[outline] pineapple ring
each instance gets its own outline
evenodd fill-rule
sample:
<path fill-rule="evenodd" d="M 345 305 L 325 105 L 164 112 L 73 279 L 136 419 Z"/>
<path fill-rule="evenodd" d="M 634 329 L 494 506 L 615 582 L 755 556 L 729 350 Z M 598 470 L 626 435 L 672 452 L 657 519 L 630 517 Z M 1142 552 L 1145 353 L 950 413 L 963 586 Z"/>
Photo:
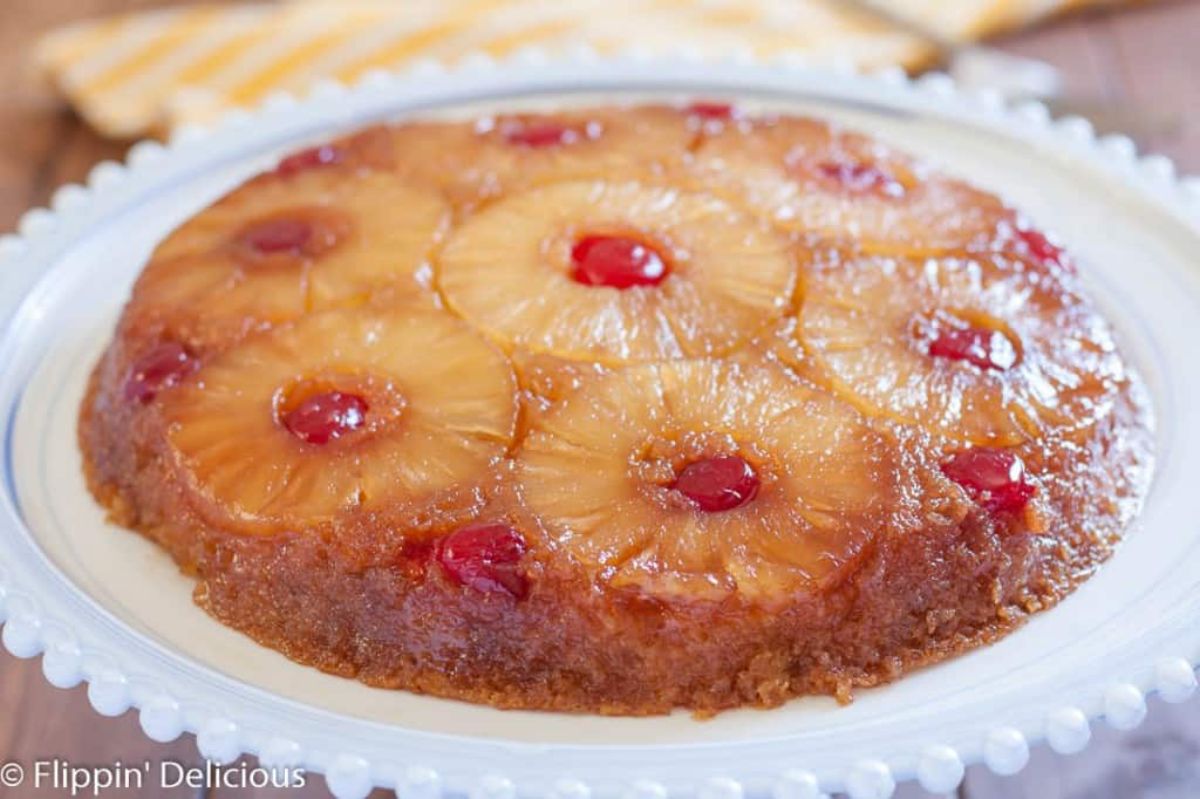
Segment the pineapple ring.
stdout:
<path fill-rule="evenodd" d="M 575 359 L 615 364 L 725 354 L 739 347 L 789 307 L 796 270 L 786 240 L 724 202 L 709 195 L 635 183 L 565 182 L 526 191 L 497 202 L 465 221 L 449 239 L 439 258 L 438 283 L 449 307 L 509 346 Z M 659 285 L 621 289 L 581 284 L 572 279 L 571 250 L 580 237 L 606 233 L 635 236 L 652 241 L 671 266 Z"/>
<path fill-rule="evenodd" d="M 793 591 L 826 586 L 861 553 L 897 503 L 894 444 L 870 428 L 849 405 L 803 384 L 776 365 L 702 360 L 635 366 L 593 378 L 557 408 L 537 420 L 516 456 L 518 484 L 525 502 L 538 517 L 551 542 L 615 586 L 637 588 L 657 595 L 719 598 L 733 592 L 760 601 L 779 600 Z M 756 498 L 733 510 L 705 513 L 670 487 L 681 468 L 696 461 L 733 453 L 751 463 L 760 482 Z"/>
<path fill-rule="evenodd" d="M 932 172 L 924 165 L 861 136 L 841 132 L 815 120 L 800 118 L 767 118 L 723 127 L 703 140 L 695 153 L 695 166 L 709 186 L 720 186 L 784 230 L 849 240 L 866 252 L 924 254 L 985 246 L 1012 215 L 997 197 Z"/>
<path fill-rule="evenodd" d="M 909 259 L 861 258 L 814 271 L 808 278 L 798 331 L 802 346 L 814 356 L 816 377 L 865 412 L 919 425 L 938 435 L 983 445 L 1011 446 L 1055 432 L 1068 433 L 1088 428 L 1112 409 L 1116 388 L 1127 378 L 1107 325 L 1081 301 L 1046 276 L 1021 265 L 954 259 Z M 998 329 L 1012 345 L 1016 362 L 1003 368 L 982 368 L 971 361 L 932 356 L 921 330 L 940 314 Z"/>
<path fill-rule="evenodd" d="M 350 309 L 316 314 L 250 338 L 207 363 L 186 382 L 160 397 L 172 459 L 205 511 L 245 530 L 311 526 L 348 510 L 408 506 L 475 478 L 504 453 L 514 436 L 516 415 L 515 380 L 507 360 L 476 333 L 446 313 L 431 311 L 384 312 Z M 279 407 L 292 401 L 288 394 L 311 383 L 346 390 L 367 399 L 366 426 L 323 445 L 308 444 L 290 432 L 280 420 Z"/>
<path fill-rule="evenodd" d="M 158 248 L 134 289 L 134 315 L 152 314 L 176 329 L 174 336 L 185 340 L 197 350 L 223 345 L 254 328 L 292 320 L 308 312 L 361 302 L 379 288 L 418 280 L 449 221 L 448 205 L 433 192 L 408 186 L 391 174 L 324 167 L 286 176 L 272 172 L 258 177 L 186 222 Z M 261 224 L 280 221 L 308 223 L 312 245 L 297 251 L 261 252 L 245 243 L 246 232 Z"/>
<path fill-rule="evenodd" d="M 583 112 L 566 111 L 552 114 L 524 114 L 485 118 L 473 126 L 438 123 L 416 123 L 393 128 L 391 149 L 394 169 L 408 180 L 442 190 L 456 206 L 471 207 L 481 201 L 533 185 L 562 180 L 667 178 L 680 172 L 685 155 L 698 133 L 688 115 L 675 108 L 655 106 L 630 109 L 602 109 Z M 543 133 L 554 128 L 563 131 L 562 137 L 547 137 Z M 534 136 L 522 143 L 522 134 L 531 132 Z"/>

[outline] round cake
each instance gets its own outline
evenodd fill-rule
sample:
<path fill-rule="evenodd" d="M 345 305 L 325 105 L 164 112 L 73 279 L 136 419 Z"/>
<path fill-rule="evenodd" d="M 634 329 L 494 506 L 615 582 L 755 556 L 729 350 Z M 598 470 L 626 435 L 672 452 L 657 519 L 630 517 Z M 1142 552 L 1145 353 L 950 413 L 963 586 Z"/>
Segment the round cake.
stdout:
<path fill-rule="evenodd" d="M 214 617 L 299 662 L 375 685 L 509 707 L 629 714 L 774 705 L 807 693 L 839 698 L 988 642 L 1065 596 L 1104 560 L 1139 507 L 1153 466 L 1152 424 L 1145 392 L 1080 283 L 1075 259 L 1003 201 L 868 138 L 810 118 L 748 113 L 718 102 L 679 106 L 611 107 L 379 126 L 290 155 L 188 220 L 161 243 L 142 272 L 81 406 L 79 434 L 89 486 L 115 522 L 157 541 L 197 583 L 195 600 Z"/>

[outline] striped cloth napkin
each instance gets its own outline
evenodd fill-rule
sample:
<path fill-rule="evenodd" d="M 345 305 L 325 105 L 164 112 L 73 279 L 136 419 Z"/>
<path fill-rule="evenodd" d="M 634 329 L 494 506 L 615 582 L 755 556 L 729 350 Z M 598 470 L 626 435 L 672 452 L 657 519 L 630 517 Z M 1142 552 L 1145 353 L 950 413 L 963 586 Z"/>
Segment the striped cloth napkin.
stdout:
<path fill-rule="evenodd" d="M 926 44 L 830 0 L 438 0 L 293 0 L 279 3 L 232 6 L 201 5 L 137 13 L 78 23 L 49 33 L 37 44 L 36 57 L 43 72 L 88 123 L 105 136 L 121 138 L 164 133 L 183 123 L 206 123 L 230 108 L 252 106 L 274 91 L 301 91 L 322 77 L 351 82 L 373 69 L 397 69 L 422 58 L 452 62 L 475 52 L 501 58 L 529 46 L 553 52 L 585 45 L 603 54 L 635 47 L 658 53 L 686 48 L 714 58 L 740 51 L 768 57 L 787 51 L 798 53 L 814 63 L 850 63 L 864 69 L 896 64 L 916 69 L 933 56 Z M 1105 0 L 889 0 L 895 9 L 936 28 L 948 38 L 965 41 L 1028 23 L 1071 7 L 1096 4 Z"/>

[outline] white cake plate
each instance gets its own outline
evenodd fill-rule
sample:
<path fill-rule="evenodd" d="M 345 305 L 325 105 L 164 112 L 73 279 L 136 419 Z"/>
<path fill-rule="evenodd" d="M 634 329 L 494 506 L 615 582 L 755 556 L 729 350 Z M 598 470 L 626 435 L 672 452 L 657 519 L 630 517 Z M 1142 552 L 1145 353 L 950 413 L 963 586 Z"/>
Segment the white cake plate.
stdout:
<path fill-rule="evenodd" d="M 936 793 L 954 790 L 966 764 L 982 761 L 1001 774 L 1022 769 L 1031 743 L 1045 739 L 1058 752 L 1078 751 L 1088 744 L 1090 719 L 1127 729 L 1142 720 L 1147 691 L 1177 702 L 1193 692 L 1200 645 L 1200 297 L 1200 186 L 1176 180 L 1168 160 L 1138 157 L 1125 137 L 1096 139 L 1083 119 L 1052 122 L 1038 104 L 1008 110 L 994 97 L 960 95 L 943 75 L 910 83 L 899 73 L 875 77 L 809 71 L 797 64 L 579 57 L 550 61 L 526 52 L 508 63 L 474 60 L 451 72 L 429 65 L 403 76 L 373 75 L 352 89 L 324 84 L 302 101 L 277 96 L 258 113 L 233 115 L 214 131 L 184 130 L 167 146 L 146 142 L 132 149 L 127 167 L 108 162 L 95 167 L 86 186 L 67 186 L 21 220 L 19 235 L 0 239 L 0 606 L 4 645 L 19 658 L 40 655 L 47 680 L 65 688 L 87 680 L 90 703 L 105 716 L 136 708 L 146 734 L 160 741 L 195 731 L 203 755 L 226 763 L 248 751 L 269 765 L 291 765 L 323 773 L 337 797 L 356 799 L 376 785 L 424 799 L 446 792 L 488 799 L 538 796 L 737 799 L 745 795 L 800 799 L 843 790 L 855 799 L 890 796 L 897 781 L 915 779 Z M 1160 463 L 1146 509 L 1113 559 L 1073 596 L 998 643 L 861 694 L 848 708 L 823 698 L 800 699 L 771 711 L 743 710 L 700 722 L 683 713 L 644 720 L 512 711 L 371 688 L 295 664 L 212 620 L 190 602 L 191 585 L 160 550 L 136 535 L 109 526 L 84 488 L 75 440 L 75 419 L 87 371 L 105 344 L 125 296 L 152 248 L 173 226 L 287 150 L 372 121 L 422 115 L 639 98 L 674 99 L 731 98 L 748 107 L 811 112 L 840 120 L 929 158 L 1012 201 L 1065 240 L 1084 264 L 1085 278 L 1118 327 L 1125 350 L 1149 381 L 1159 421 Z"/>

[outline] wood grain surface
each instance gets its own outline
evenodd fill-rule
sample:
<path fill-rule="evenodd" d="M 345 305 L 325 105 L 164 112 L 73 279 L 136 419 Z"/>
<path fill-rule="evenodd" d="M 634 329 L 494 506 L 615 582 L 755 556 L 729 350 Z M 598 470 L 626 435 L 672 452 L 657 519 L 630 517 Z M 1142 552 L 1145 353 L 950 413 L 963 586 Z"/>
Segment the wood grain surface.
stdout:
<path fill-rule="evenodd" d="M 1200 173 L 1200 1 L 1155 3 L 1128 10 L 1079 16 L 1004 39 L 999 44 L 1008 50 L 1048 60 L 1063 69 L 1071 93 L 1101 107 L 1135 106 L 1166 122 L 1139 142 L 1142 148 L 1171 156 L 1183 172 Z M 12 229 L 23 210 L 46 202 L 56 185 L 82 179 L 91 166 L 102 159 L 122 157 L 125 147 L 93 135 L 38 82 L 28 67 L 29 46 L 36 34 L 63 22 L 108 12 L 165 5 L 147 0 L 0 0 L 0 233 Z M 1092 746 L 1083 754 L 1063 758 L 1040 746 L 1034 751 L 1030 766 L 1017 777 L 1000 778 L 979 767 L 971 768 L 959 795 L 973 799 L 1183 799 L 1200 795 L 1200 699 L 1176 707 L 1153 702 L 1148 722 L 1134 732 L 1119 734 L 1097 723 Z M 22 662 L 0 653 L 0 761 L 30 762 L 57 757 L 77 765 L 170 760 L 195 765 L 200 759 L 190 735 L 169 744 L 154 744 L 144 737 L 132 712 L 118 719 L 101 719 L 89 707 L 84 689 L 54 690 L 43 680 L 38 659 Z M 103 797 L 242 799 L 303 799 L 327 795 L 319 777 L 303 789 L 164 790 L 149 783 L 143 790 L 105 791 Z M 13 798 L 66 796 L 60 790 L 0 789 L 0 796 Z M 916 799 L 929 795 L 912 785 L 898 790 L 898 799 Z M 391 795 L 379 790 L 372 798 Z"/>

